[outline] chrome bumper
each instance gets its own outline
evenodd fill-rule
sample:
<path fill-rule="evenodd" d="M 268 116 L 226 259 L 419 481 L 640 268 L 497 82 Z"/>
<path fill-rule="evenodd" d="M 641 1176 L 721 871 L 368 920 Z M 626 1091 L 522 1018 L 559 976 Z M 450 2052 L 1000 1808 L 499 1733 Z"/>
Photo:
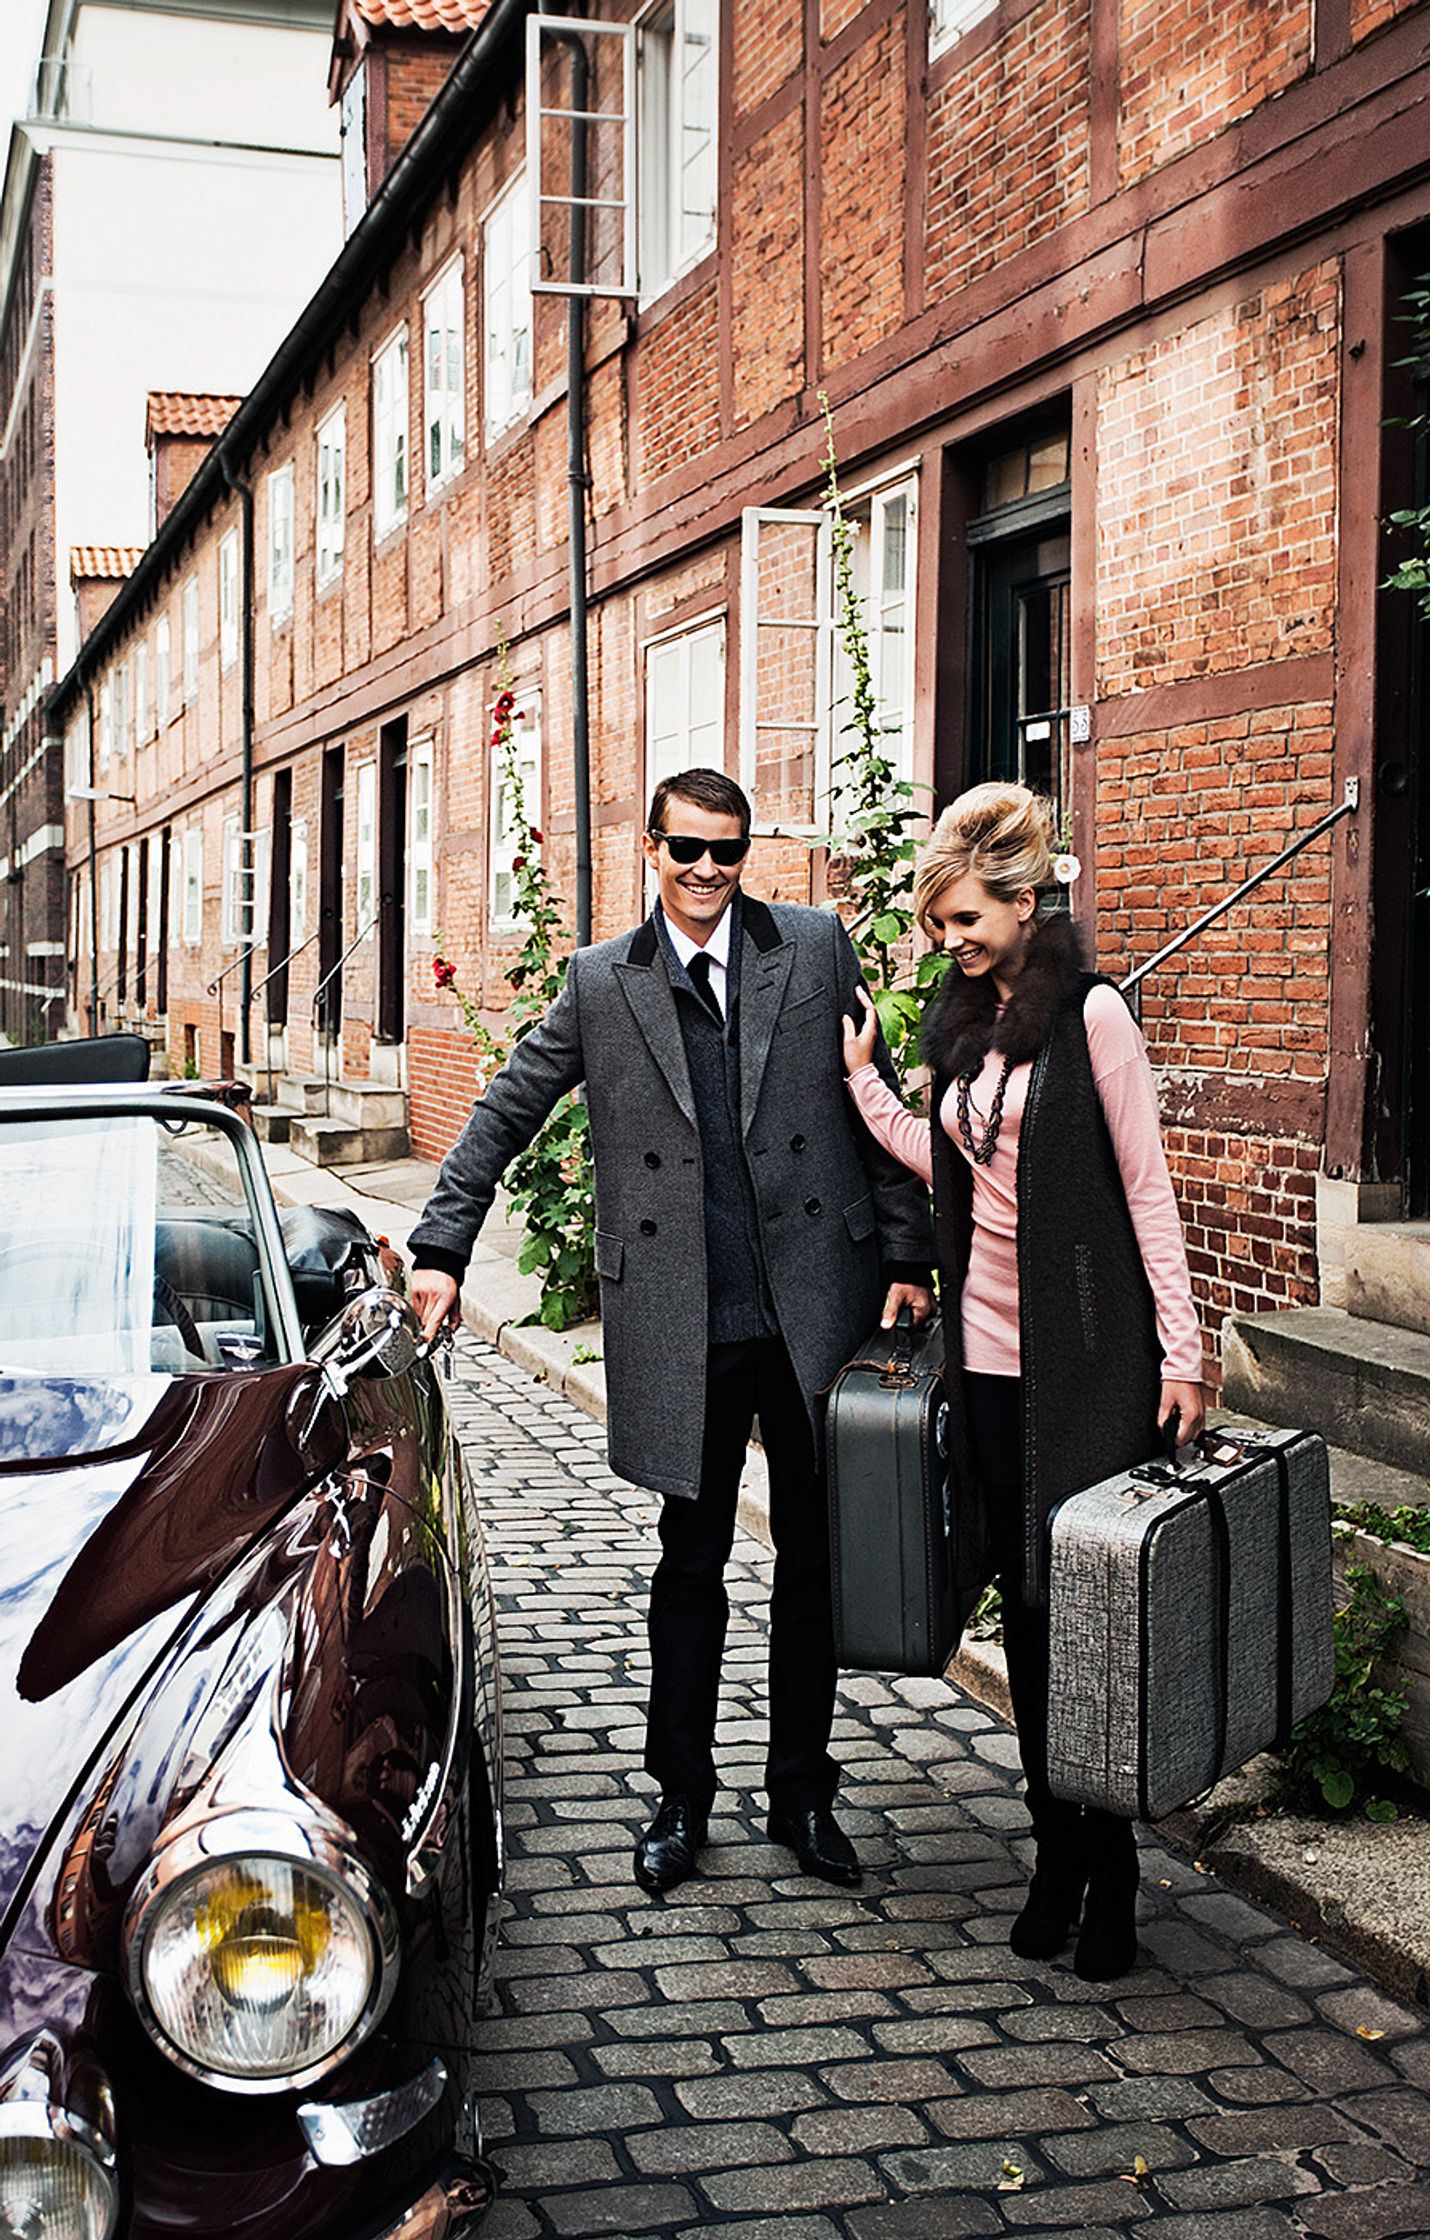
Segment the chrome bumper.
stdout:
<path fill-rule="evenodd" d="M 496 2177 L 490 2165 L 480 2157 L 457 2162 L 400 2217 L 381 2232 L 378 2240 L 469 2240 L 496 2196 Z"/>

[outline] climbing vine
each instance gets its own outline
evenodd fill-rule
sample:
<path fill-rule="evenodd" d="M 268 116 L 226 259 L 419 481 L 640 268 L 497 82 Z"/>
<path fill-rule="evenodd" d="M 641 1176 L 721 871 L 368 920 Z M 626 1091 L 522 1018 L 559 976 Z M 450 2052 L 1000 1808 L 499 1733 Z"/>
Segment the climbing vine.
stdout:
<path fill-rule="evenodd" d="M 491 740 L 515 850 L 512 858 L 513 914 L 524 929 L 521 948 L 504 976 L 513 991 L 506 1042 L 491 1032 L 439 946 L 433 965 L 435 983 L 455 997 L 478 1053 L 483 1085 L 552 1006 L 563 988 L 568 960 L 561 946 L 562 912 L 545 864 L 543 834 L 529 817 L 514 734 L 517 705 L 503 653 L 500 690 L 493 706 Z M 513 1161 L 507 1176 L 510 1202 L 527 1227 L 517 1263 L 522 1272 L 539 1274 L 542 1298 L 537 1320 L 560 1331 L 596 1312 L 597 1290 L 594 1261 L 594 1186 L 586 1105 L 575 1093 L 558 1104 L 531 1145 Z"/>

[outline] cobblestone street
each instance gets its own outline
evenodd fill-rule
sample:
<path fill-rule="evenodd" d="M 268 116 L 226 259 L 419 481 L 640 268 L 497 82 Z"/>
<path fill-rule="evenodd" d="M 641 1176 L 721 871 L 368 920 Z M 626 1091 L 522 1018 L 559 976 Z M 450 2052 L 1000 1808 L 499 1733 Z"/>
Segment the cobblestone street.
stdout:
<path fill-rule="evenodd" d="M 629 1852 L 652 1793 L 639 1765 L 645 1678 L 645 1580 L 654 1502 L 609 1474 L 599 1427 L 487 1346 L 462 1340 L 450 1397 L 478 1489 L 497 1589 L 505 1665 L 509 1876 L 498 2013 L 480 2030 L 478 2070 L 487 2143 L 505 2181 L 491 2240 L 721 2231 L 751 2240 L 938 2240 L 961 2234 L 1105 2231 L 1156 2220 L 1169 2240 L 1268 2240 L 1295 2233 L 1347 2240 L 1430 2234 L 1430 2035 L 1421 2016 L 1153 1841 L 1144 1842 L 1143 1967 L 1108 1987 L 1010 1955 L 1005 1937 L 1025 1883 L 1027 1839 L 1011 1735 L 986 1711 L 944 1683 L 848 1677 L 834 1741 L 846 1772 L 840 1810 L 867 1870 L 863 1891 L 845 1894 L 791 1874 L 789 1854 L 762 1841 L 763 1621 L 769 1557 L 752 1538 L 737 1539 L 720 1759 L 724 1781 L 702 1879 L 652 1900 L 632 1883 Z"/>

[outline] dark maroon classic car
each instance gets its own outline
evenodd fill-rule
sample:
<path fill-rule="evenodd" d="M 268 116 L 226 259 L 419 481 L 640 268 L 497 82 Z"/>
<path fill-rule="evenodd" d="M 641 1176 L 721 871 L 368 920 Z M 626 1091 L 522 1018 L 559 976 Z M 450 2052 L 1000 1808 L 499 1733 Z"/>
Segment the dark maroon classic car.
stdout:
<path fill-rule="evenodd" d="M 362 2240 L 457 2240 L 473 2231 L 492 2195 L 468 2082 L 473 2022 L 488 1996 L 502 1866 L 498 1677 L 490 1591 L 470 1487 L 393 1255 L 341 1212 L 276 1212 L 255 1142 L 240 1118 L 202 1094 L 82 1087 L 0 1091 L 0 2240 Z"/>

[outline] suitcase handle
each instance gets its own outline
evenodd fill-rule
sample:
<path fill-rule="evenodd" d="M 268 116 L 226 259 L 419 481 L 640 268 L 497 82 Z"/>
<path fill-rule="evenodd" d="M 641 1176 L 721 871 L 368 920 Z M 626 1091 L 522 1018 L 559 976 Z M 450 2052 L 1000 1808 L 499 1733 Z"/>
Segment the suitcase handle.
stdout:
<path fill-rule="evenodd" d="M 890 1336 L 891 1352 L 879 1380 L 882 1389 L 902 1389 L 910 1387 L 918 1381 L 912 1366 L 912 1353 L 916 1329 L 911 1308 L 906 1304 L 899 1308 Z"/>

